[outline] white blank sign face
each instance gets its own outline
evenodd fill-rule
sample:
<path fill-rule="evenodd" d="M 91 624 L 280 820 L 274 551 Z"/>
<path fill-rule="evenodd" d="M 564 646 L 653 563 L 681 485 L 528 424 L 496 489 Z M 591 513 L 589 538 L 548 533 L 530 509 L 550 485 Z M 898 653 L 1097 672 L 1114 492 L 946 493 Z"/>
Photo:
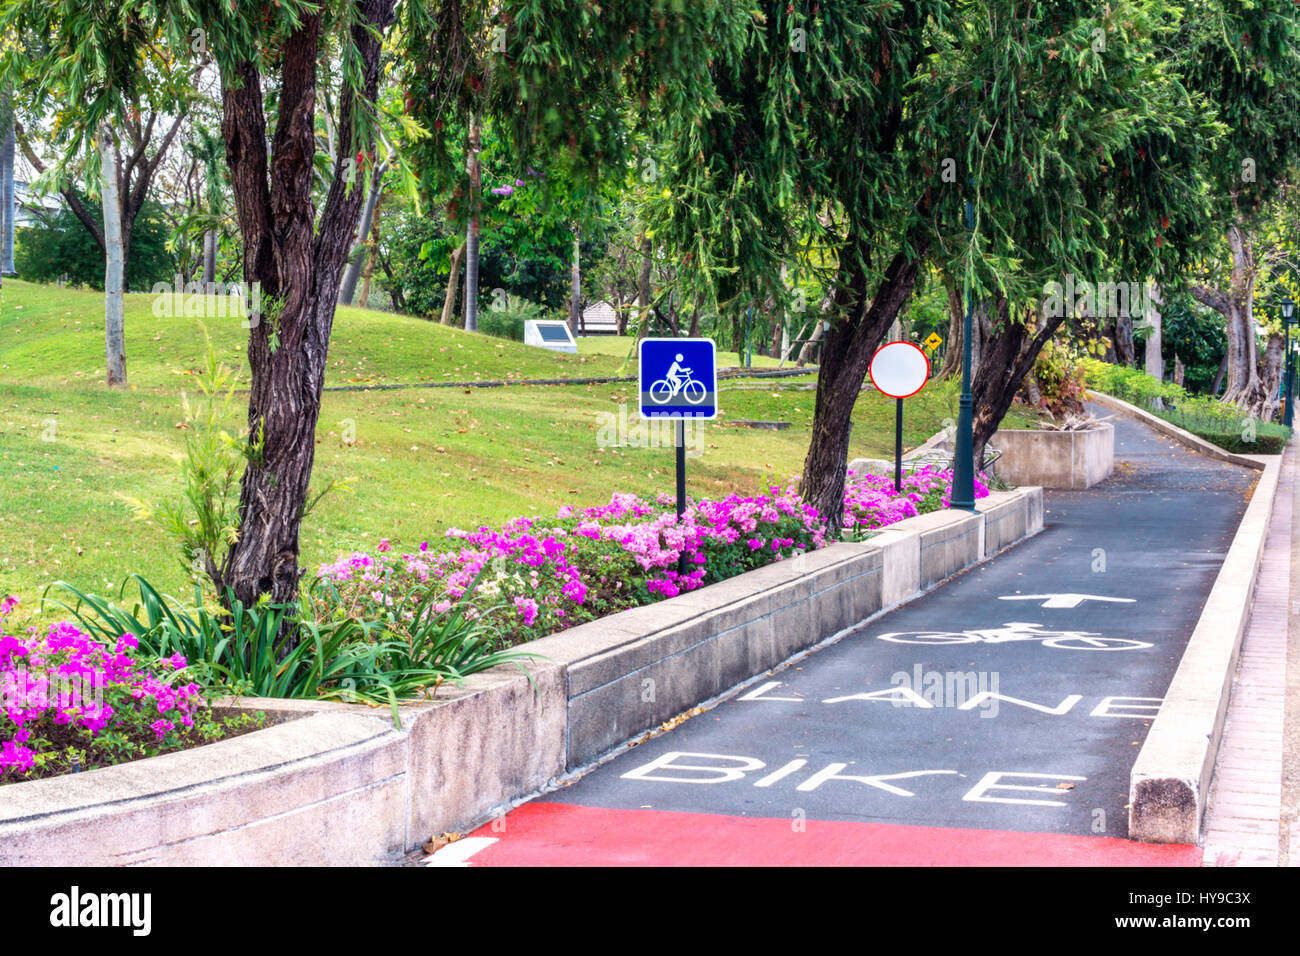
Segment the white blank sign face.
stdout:
<path fill-rule="evenodd" d="M 869 366 L 869 372 L 872 382 L 881 393 L 894 398 L 906 398 L 916 393 L 922 388 L 929 376 L 929 363 L 923 351 L 912 343 L 898 341 L 886 344 L 876 352 Z"/>

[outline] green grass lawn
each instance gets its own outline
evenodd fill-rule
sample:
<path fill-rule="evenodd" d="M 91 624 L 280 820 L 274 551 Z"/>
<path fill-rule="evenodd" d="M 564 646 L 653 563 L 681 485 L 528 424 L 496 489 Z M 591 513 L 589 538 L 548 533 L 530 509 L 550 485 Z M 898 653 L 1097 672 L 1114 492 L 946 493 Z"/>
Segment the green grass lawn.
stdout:
<path fill-rule="evenodd" d="M 157 525 L 136 516 L 133 500 L 153 504 L 177 497 L 184 444 L 182 393 L 193 392 L 205 345 L 199 320 L 153 316 L 150 295 L 129 296 L 126 314 L 128 388 L 110 391 L 104 386 L 103 299 L 96 293 L 6 281 L 0 297 L 0 594 L 13 593 L 30 612 L 46 584 L 61 578 L 93 591 L 115 590 L 126 574 L 138 571 L 172 594 L 185 591 L 186 573 L 175 545 Z M 328 495 L 303 525 L 302 548 L 309 566 L 389 537 L 397 548 L 412 548 L 452 527 L 496 523 L 521 513 L 551 513 L 562 504 L 597 505 L 621 489 L 649 495 L 673 490 L 674 455 L 670 447 L 598 448 L 602 418 L 627 404 L 635 421 L 636 394 L 631 383 L 542 387 L 412 389 L 326 392 L 317 438 L 316 485 L 345 480 L 352 491 Z M 335 325 L 326 385 L 407 383 L 470 379 L 580 377 L 634 372 L 624 361 L 630 339 L 582 339 L 578 356 L 553 353 L 404 316 L 341 307 Z M 745 492 L 798 475 L 807 448 L 814 400 L 809 377 L 735 382 L 721 388 L 722 419 L 704 427 L 703 454 L 688 463 L 689 492 L 700 497 Z M 893 402 L 869 391 L 858 401 L 850 454 L 887 458 L 893 451 Z M 956 414 L 956 392 L 950 383 L 935 383 L 907 402 L 904 439 L 909 448 L 925 440 Z M 246 377 L 245 330 L 238 319 L 211 319 L 204 323 L 222 360 Z M 791 421 L 785 432 L 727 427 L 728 418 Z M 238 430 L 244 414 L 237 396 L 230 429 Z"/>

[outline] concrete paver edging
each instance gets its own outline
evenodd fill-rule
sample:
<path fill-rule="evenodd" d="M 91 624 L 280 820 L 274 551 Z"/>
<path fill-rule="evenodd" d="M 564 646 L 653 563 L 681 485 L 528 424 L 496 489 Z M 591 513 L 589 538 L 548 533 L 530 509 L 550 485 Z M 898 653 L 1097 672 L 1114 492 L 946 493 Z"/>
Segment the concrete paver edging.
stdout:
<path fill-rule="evenodd" d="M 863 543 L 842 543 L 651 605 L 624 611 L 536 641 L 530 648 L 542 656 L 524 669 L 507 664 L 440 691 L 437 699 L 402 706 L 399 730 L 386 710 L 342 703 L 253 699 L 219 702 L 223 707 L 264 711 L 272 726 L 200 748 L 74 775 L 7 785 L 0 792 L 0 865 L 49 865 L 74 860 L 87 865 L 378 864 L 394 860 L 441 831 L 462 831 L 672 718 L 893 606 L 910 600 L 944 579 L 1043 529 L 1042 488 L 1030 487 L 994 493 L 978 502 L 976 513 L 944 511 L 907 519 Z"/>
<path fill-rule="evenodd" d="M 1279 456 L 1257 455 L 1246 455 L 1230 452 L 1183 429 L 1148 411 L 1109 395 L 1089 389 L 1088 394 L 1090 399 L 1102 405 L 1135 417 L 1159 432 L 1173 438 L 1194 450 L 1211 457 L 1234 464 L 1258 470 L 1262 469 L 1266 461 Z"/>
<path fill-rule="evenodd" d="M 1263 471 L 1160 708 L 1131 771 L 1129 793 L 1129 836 L 1134 840 L 1161 843 L 1194 843 L 1198 842 L 1242 640 L 1249 622 L 1250 609 L 1281 470 L 1280 455 L 1248 459 L 1250 465 Z"/>

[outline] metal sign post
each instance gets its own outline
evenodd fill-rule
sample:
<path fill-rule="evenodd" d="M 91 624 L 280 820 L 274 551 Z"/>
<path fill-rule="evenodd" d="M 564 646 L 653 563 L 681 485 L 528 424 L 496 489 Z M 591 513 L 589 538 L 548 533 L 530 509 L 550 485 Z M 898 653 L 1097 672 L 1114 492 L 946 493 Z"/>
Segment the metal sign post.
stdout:
<path fill-rule="evenodd" d="M 878 391 L 896 399 L 895 448 L 895 491 L 901 493 L 903 399 L 917 393 L 924 385 L 930 374 L 929 361 L 923 350 L 910 342 L 896 341 L 882 346 L 874 355 L 869 366 L 869 375 Z"/>
<path fill-rule="evenodd" d="M 679 522 L 686 510 L 686 465 L 685 420 L 689 418 L 709 420 L 718 417 L 716 344 L 708 338 L 645 338 L 638 345 L 639 410 L 642 418 L 675 418 L 676 484 L 676 509 Z M 686 574 L 687 558 L 684 549 L 679 558 L 678 573 Z"/>

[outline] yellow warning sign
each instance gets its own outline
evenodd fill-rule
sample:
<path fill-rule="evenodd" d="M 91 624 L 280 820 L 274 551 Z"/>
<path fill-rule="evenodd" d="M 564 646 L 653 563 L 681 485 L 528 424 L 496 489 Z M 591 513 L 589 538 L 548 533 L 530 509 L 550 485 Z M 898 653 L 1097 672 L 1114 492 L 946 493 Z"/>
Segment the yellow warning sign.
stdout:
<path fill-rule="evenodd" d="M 936 333 L 932 332 L 924 342 L 925 346 L 931 351 L 933 351 L 939 347 L 943 342 L 942 338 Z"/>

